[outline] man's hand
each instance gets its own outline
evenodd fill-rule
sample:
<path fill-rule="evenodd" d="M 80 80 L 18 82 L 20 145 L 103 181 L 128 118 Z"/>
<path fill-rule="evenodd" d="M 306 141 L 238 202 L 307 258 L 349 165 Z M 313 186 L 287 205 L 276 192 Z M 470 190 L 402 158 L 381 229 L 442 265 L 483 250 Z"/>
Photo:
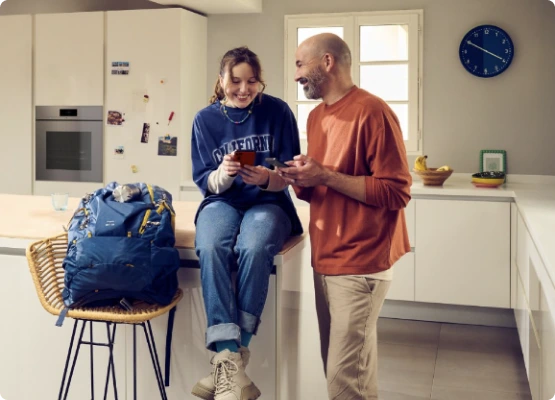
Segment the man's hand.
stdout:
<path fill-rule="evenodd" d="M 329 178 L 332 172 L 314 159 L 301 154 L 294 157 L 292 161 L 288 161 L 287 164 L 291 166 L 287 168 L 279 168 L 278 170 L 280 175 L 288 182 L 295 185 L 303 187 L 311 187 L 321 185 L 326 185 Z"/>
<path fill-rule="evenodd" d="M 366 189 L 365 176 L 352 176 L 332 171 L 310 157 L 301 154 L 294 157 L 293 161 L 288 161 L 289 168 L 278 168 L 279 174 L 288 182 L 294 185 L 302 187 L 312 187 L 320 185 L 326 186 L 336 191 L 363 203 L 366 203 Z"/>

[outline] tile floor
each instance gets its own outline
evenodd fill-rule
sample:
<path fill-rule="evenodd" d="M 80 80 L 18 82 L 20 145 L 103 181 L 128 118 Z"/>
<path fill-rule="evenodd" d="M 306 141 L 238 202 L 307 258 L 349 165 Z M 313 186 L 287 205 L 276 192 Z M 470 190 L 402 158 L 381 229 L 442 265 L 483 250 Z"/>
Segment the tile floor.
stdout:
<path fill-rule="evenodd" d="M 407 400 L 430 399 L 453 400 L 531 400 L 526 373 L 516 329 L 439 323 L 381 318 L 378 323 L 380 400 Z"/>

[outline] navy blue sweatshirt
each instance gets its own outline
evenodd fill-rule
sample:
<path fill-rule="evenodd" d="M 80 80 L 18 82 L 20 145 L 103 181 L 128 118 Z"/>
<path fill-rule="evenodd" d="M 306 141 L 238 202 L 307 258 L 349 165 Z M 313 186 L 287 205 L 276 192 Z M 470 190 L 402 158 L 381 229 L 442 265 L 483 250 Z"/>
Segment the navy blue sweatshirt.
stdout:
<path fill-rule="evenodd" d="M 302 234 L 302 226 L 287 188 L 279 192 L 264 191 L 257 186 L 244 183 L 241 177 L 237 176 L 229 189 L 219 194 L 211 193 L 208 189 L 208 177 L 212 172 L 217 170 L 225 155 L 237 150 L 256 150 L 256 164 L 270 167 L 264 160 L 268 157 L 274 157 L 282 161 L 292 160 L 294 156 L 300 153 L 299 135 L 295 118 L 287 103 L 270 95 L 262 94 L 262 100 L 257 95 L 251 114 L 243 123 L 238 124 L 231 122 L 224 114 L 219 100 L 198 112 L 193 120 L 192 143 L 192 161 L 193 179 L 204 197 L 197 213 L 210 202 L 223 201 L 243 211 L 256 204 L 270 203 L 277 204 L 286 212 L 291 221 L 293 235 Z M 228 117 L 234 121 L 242 121 L 248 114 L 250 106 L 243 109 L 226 107 Z"/>

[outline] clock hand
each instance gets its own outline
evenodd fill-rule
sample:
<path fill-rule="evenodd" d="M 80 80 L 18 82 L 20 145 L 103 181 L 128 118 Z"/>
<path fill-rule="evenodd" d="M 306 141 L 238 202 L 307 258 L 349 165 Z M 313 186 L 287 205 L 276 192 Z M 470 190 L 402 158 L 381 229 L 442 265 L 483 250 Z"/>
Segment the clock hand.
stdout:
<path fill-rule="evenodd" d="M 473 43 L 469 40 L 468 39 L 467 44 L 468 44 L 477 48 L 499 59 L 503 61 L 505 61 L 503 58 L 481 47 Z"/>

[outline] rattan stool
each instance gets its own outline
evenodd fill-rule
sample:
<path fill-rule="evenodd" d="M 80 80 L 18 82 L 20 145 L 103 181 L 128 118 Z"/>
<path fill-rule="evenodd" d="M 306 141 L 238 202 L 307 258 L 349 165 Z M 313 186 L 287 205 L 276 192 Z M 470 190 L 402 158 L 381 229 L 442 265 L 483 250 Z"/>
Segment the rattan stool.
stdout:
<path fill-rule="evenodd" d="M 112 379 L 114 395 L 118 400 L 113 351 L 115 332 L 118 324 L 133 324 L 133 398 L 137 399 L 136 364 L 136 328 L 138 324 L 143 327 L 162 400 L 167 400 L 164 382 L 152 331 L 150 320 L 165 313 L 170 312 L 169 324 L 173 322 L 173 315 L 176 305 L 181 299 L 183 295 L 182 290 L 178 289 L 171 303 L 166 306 L 155 304 L 139 303 L 134 304 L 132 310 L 126 310 L 118 306 L 102 307 L 87 307 L 69 310 L 67 316 L 75 319 L 58 398 L 66 400 L 81 344 L 91 345 L 91 365 L 93 346 L 109 347 L 109 356 L 104 393 L 106 400 L 110 379 Z M 29 244 L 26 252 L 28 263 L 38 296 L 43 307 L 50 313 L 54 315 L 59 315 L 65 307 L 62 298 L 62 292 L 64 285 L 64 272 L 62 265 L 67 249 L 67 233 L 52 237 Z M 108 343 L 98 343 L 93 341 L 92 332 L 92 322 L 106 323 Z M 81 321 L 81 327 L 77 346 L 75 350 L 69 376 L 67 374 L 77 329 Z M 83 335 L 88 322 L 90 330 L 90 341 L 83 341 Z M 91 398 L 94 399 L 94 373 L 91 367 Z M 168 328 L 167 350 L 171 341 L 171 327 Z M 169 355 L 167 352 L 166 363 L 166 371 L 169 367 Z"/>

